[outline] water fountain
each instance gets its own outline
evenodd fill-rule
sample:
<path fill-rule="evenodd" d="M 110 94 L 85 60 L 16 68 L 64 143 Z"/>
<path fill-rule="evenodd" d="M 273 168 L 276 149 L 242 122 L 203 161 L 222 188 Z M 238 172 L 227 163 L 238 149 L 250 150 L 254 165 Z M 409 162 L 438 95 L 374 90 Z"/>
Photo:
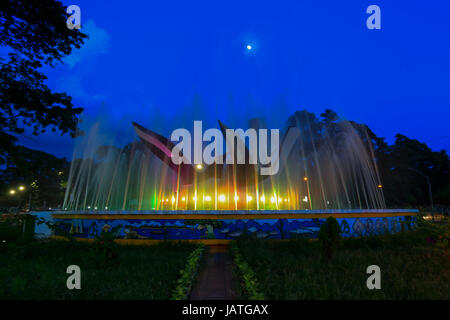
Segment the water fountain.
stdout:
<path fill-rule="evenodd" d="M 259 238 L 274 239 L 284 239 L 298 237 L 316 237 L 321 224 L 330 216 L 336 217 L 341 226 L 344 236 L 365 235 L 397 231 L 403 228 L 412 228 L 417 210 L 386 210 L 382 186 L 377 170 L 376 162 L 368 134 L 348 121 L 333 121 L 320 125 L 310 121 L 307 111 L 297 113 L 291 118 L 281 137 L 280 170 L 275 176 L 262 176 L 258 174 L 258 165 L 219 164 L 175 165 L 170 158 L 170 152 L 174 145 L 170 140 L 136 123 L 133 126 L 139 139 L 122 148 L 104 145 L 99 137 L 99 124 L 93 126 L 81 146 L 75 150 L 62 211 L 53 213 L 53 217 L 59 224 L 56 235 L 68 232 L 79 238 L 91 238 L 105 230 L 114 230 L 121 241 L 132 242 L 146 240 L 187 239 L 218 243 L 231 240 L 244 233 L 250 233 Z M 264 127 L 263 122 L 252 119 L 249 123 L 252 128 Z M 219 126 L 225 137 L 226 126 L 219 121 Z"/>

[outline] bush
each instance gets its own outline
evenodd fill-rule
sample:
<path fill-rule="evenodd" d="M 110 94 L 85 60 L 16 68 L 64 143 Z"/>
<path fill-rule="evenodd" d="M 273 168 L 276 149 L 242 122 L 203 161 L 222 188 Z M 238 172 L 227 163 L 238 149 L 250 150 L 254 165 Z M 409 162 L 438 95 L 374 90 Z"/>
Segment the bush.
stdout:
<path fill-rule="evenodd" d="M 259 290 L 259 286 L 256 275 L 253 270 L 248 264 L 248 263 L 244 261 L 239 251 L 238 245 L 234 241 L 231 245 L 231 252 L 234 264 L 236 265 L 240 273 L 243 284 L 244 290 L 248 293 L 249 299 L 254 300 L 264 300 L 264 294 Z"/>
<path fill-rule="evenodd" d="M 177 281 L 177 284 L 172 294 L 172 300 L 183 300 L 188 299 L 188 297 L 199 268 L 201 258 L 205 249 L 205 245 L 200 244 L 198 248 L 193 251 L 189 256 L 186 263 L 184 269 L 180 270 L 180 277 Z"/>
<path fill-rule="evenodd" d="M 318 234 L 318 238 L 321 244 L 322 249 L 325 256 L 329 259 L 331 259 L 334 253 L 340 242 L 341 238 L 341 231 L 338 221 L 333 217 L 328 217 L 324 224 L 322 224 Z"/>
<path fill-rule="evenodd" d="M 118 245 L 115 241 L 115 233 L 111 232 L 103 231 L 100 236 L 96 238 L 95 242 L 91 249 L 90 253 L 92 262 L 99 268 L 107 268 L 113 264 L 118 261 Z"/>

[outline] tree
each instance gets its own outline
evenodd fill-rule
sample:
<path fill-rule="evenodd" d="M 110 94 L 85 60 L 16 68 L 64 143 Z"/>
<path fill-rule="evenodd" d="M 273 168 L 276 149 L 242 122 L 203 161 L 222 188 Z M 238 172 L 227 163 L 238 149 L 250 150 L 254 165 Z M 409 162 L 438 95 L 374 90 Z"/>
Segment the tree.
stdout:
<path fill-rule="evenodd" d="M 70 133 L 73 137 L 76 131 L 77 121 L 77 115 L 81 113 L 82 108 L 74 108 L 71 97 L 64 93 L 54 92 L 48 88 L 44 81 L 48 78 L 39 69 L 45 65 L 52 67 L 61 62 L 63 57 L 71 53 L 73 48 L 80 48 L 87 36 L 76 29 L 70 31 L 65 24 L 68 16 L 62 2 L 54 0 L 24 1 L 13 0 L 3 0 L 0 5 L 0 45 L 10 49 L 7 58 L 0 56 L 0 164 L 5 164 L 7 154 L 15 152 L 17 136 L 23 134 L 27 126 L 33 128 L 33 134 L 37 135 L 45 131 L 47 127 L 51 127 L 53 131 L 60 130 L 61 134 Z"/>
<path fill-rule="evenodd" d="M 17 146 L 15 152 L 6 156 L 6 168 L 0 171 L 2 179 L 0 181 L 0 205 L 13 205 L 17 206 L 19 202 L 24 208 L 26 203 L 31 199 L 35 208 L 45 204 L 52 207 L 59 206 L 62 202 L 64 195 L 65 184 L 68 176 L 70 163 L 65 159 L 60 159 L 45 152 L 29 149 L 21 146 Z M 18 192 L 12 197 L 8 192 L 9 189 L 15 189 L 22 185 L 26 187 L 24 192 Z"/>

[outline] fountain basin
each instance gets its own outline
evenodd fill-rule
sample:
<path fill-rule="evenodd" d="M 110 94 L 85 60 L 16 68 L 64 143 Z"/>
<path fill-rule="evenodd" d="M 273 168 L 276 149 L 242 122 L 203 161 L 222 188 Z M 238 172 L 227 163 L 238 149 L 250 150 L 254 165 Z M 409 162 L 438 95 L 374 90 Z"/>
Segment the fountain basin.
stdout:
<path fill-rule="evenodd" d="M 166 211 L 162 210 L 140 211 L 61 211 L 52 213 L 52 219 L 58 224 L 53 236 L 60 237 L 68 233 L 76 238 L 89 240 L 93 239 L 104 231 L 115 232 L 119 243 L 149 243 L 164 240 L 176 240 L 199 241 L 206 243 L 225 243 L 237 238 L 244 233 L 252 234 L 261 239 L 317 238 L 320 227 L 330 215 L 335 217 L 340 225 L 343 237 L 368 236 L 378 234 L 393 233 L 414 228 L 418 210 L 408 209 L 356 210 L 288 210 L 240 211 L 232 210 L 216 211 L 212 210 L 196 211 Z"/>

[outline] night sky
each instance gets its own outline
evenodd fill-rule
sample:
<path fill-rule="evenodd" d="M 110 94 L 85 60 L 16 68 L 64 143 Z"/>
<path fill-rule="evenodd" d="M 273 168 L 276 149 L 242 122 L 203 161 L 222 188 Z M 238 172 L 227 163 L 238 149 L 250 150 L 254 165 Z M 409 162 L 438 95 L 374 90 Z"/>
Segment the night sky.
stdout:
<path fill-rule="evenodd" d="M 64 65 L 45 70 L 50 88 L 66 92 L 73 97 L 75 106 L 85 108 L 83 126 L 87 127 L 98 119 L 102 119 L 104 135 L 131 141 L 135 135 L 130 121 L 136 121 L 167 136 L 178 127 L 192 128 L 192 120 L 204 120 L 204 128 L 217 127 L 216 119 L 221 119 L 231 128 L 246 128 L 248 118 L 265 117 L 269 128 L 283 128 L 288 117 L 296 110 L 306 109 L 319 115 L 325 108 L 331 108 L 344 118 L 367 124 L 379 136 L 385 137 L 392 144 L 396 132 L 427 143 L 435 150 L 450 149 L 449 119 L 450 115 L 450 2 L 445 0 L 429 1 L 405 0 L 387 1 L 260 1 L 97 1 L 63 1 L 65 5 L 75 4 L 81 7 L 83 31 L 91 36 L 86 44 L 67 58 Z M 21 138 L 20 142 L 31 148 L 43 150 L 59 156 L 71 157 L 74 141 L 68 136 L 47 133 L 32 139 Z M 381 30 L 368 30 L 366 26 L 366 9 L 371 3 L 381 7 Z"/>

